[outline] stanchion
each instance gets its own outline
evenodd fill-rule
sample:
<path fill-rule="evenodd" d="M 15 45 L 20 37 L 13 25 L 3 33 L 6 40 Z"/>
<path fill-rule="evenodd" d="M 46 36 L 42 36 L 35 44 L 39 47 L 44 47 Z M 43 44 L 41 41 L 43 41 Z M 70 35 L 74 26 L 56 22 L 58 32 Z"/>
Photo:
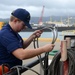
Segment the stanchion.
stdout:
<path fill-rule="evenodd" d="M 66 38 L 64 39 L 66 40 L 61 41 L 61 60 L 63 63 L 62 62 L 63 66 L 62 64 L 63 68 L 62 66 L 63 70 L 62 68 L 63 72 L 62 70 L 62 75 L 68 75 L 69 63 L 67 57 L 67 50 L 71 49 L 71 39 L 72 38 L 68 37 Z"/>
<path fill-rule="evenodd" d="M 68 41 L 65 40 L 61 41 L 61 56 L 62 68 L 62 75 L 68 75 L 68 67 L 67 54 L 67 42 Z"/>
<path fill-rule="evenodd" d="M 44 66 L 45 70 L 44 71 L 44 75 L 48 75 L 48 68 L 47 70 L 48 66 L 48 59 L 49 61 L 48 56 L 49 55 L 45 54 Z"/>

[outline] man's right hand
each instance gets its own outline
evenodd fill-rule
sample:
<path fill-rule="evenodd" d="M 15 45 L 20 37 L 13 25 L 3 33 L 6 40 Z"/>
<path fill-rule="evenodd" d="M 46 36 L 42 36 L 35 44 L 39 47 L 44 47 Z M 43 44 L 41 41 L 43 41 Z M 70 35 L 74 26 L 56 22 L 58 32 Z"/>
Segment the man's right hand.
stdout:
<path fill-rule="evenodd" d="M 48 52 L 52 51 L 55 45 L 53 44 L 48 44 L 44 46 L 43 47 L 44 52 Z"/>

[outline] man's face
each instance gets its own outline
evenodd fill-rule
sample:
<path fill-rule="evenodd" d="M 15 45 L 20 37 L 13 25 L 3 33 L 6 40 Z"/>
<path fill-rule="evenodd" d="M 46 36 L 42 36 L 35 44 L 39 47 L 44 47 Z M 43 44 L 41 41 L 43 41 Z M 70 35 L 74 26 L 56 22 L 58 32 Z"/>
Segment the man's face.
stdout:
<path fill-rule="evenodd" d="M 18 19 L 15 23 L 16 25 L 15 26 L 16 32 L 20 32 L 22 30 L 27 28 L 27 27 L 23 21 L 19 20 Z"/>

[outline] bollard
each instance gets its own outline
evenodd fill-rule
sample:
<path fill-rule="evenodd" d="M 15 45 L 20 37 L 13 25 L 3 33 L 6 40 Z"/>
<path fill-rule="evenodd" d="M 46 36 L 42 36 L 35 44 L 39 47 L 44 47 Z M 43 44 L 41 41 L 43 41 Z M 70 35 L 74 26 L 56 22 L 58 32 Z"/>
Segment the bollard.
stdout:
<path fill-rule="evenodd" d="M 61 61 L 66 61 L 67 59 L 67 42 L 68 41 L 65 40 L 61 41 L 61 50 L 60 48 L 61 52 Z"/>
<path fill-rule="evenodd" d="M 61 61 L 63 65 L 62 66 L 62 75 L 68 75 L 68 67 L 67 54 L 67 48 L 69 48 L 70 43 L 67 43 L 70 41 L 67 42 L 66 40 L 62 40 L 64 41 L 61 41 Z"/>

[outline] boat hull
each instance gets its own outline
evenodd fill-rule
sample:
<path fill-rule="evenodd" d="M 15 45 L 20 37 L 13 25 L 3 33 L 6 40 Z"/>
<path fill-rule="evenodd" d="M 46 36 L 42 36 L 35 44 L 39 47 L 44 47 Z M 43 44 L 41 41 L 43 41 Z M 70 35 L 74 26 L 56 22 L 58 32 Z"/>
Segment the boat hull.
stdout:
<path fill-rule="evenodd" d="M 75 30 L 75 27 L 56 27 L 59 32 L 67 30 Z M 24 31 L 27 32 L 32 32 L 39 29 L 43 29 L 41 28 L 35 29 L 31 29 L 28 28 L 21 31 L 24 32 Z M 47 29 L 44 29 L 45 32 L 49 32 L 51 30 Z"/>

